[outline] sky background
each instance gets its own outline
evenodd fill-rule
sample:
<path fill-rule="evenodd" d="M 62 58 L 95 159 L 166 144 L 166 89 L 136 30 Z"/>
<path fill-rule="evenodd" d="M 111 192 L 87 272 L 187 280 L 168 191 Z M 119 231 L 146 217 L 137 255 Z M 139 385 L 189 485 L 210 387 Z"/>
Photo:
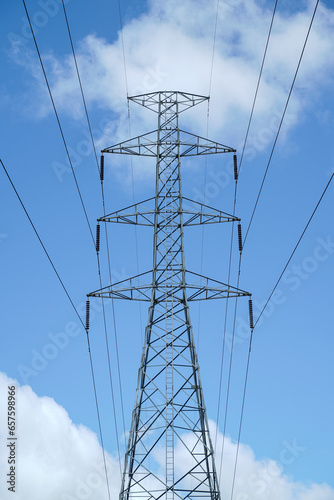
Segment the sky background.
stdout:
<path fill-rule="evenodd" d="M 131 103 L 129 120 L 126 96 L 160 90 L 177 90 L 210 96 L 210 105 L 202 104 L 180 116 L 180 128 L 236 148 L 240 159 L 274 5 L 273 1 L 222 0 L 218 3 L 217 34 L 213 53 L 217 0 L 121 2 L 122 30 L 117 2 L 67 0 L 67 13 L 97 150 L 155 129 L 155 113 Z M 16 498 L 40 500 L 107 499 L 94 395 L 85 333 L 41 247 L 3 170 L 0 174 L 1 330 L 0 369 L 0 471 L 7 473 L 6 424 L 7 386 L 16 383 L 18 390 L 18 477 Z M 254 333 L 234 497 L 238 500 L 269 499 L 334 500 L 333 367 L 333 325 L 332 288 L 334 264 L 333 189 L 331 185 Z M 1 158 L 75 306 L 84 317 L 86 294 L 99 288 L 95 250 L 72 175 L 22 3 L 5 1 L 0 7 L 1 59 L 0 100 Z M 239 287 L 252 293 L 256 321 L 333 171 L 332 136 L 333 125 L 334 13 L 331 1 L 320 3 L 259 202 L 244 249 Z M 224 421 L 234 302 L 228 308 L 226 343 L 222 344 L 226 303 L 214 300 L 191 309 L 206 404 L 216 450 L 217 470 L 222 462 L 221 498 L 230 498 L 249 341 L 248 303 L 241 300 L 238 304 L 227 417 Z M 236 215 L 241 218 L 245 235 L 316 2 L 280 0 L 278 6 L 238 184 Z M 116 420 L 116 428 L 111 395 L 101 305 L 97 300 L 92 303 L 90 338 L 112 500 L 118 498 L 120 476 L 117 437 L 123 462 L 125 436 L 130 426 L 148 304 L 115 302 L 106 304 Z M 95 232 L 96 219 L 103 215 L 99 177 L 82 102 L 62 6 L 58 0 L 26 1 L 90 224 Z M 231 173 L 231 157 L 217 155 L 183 162 L 183 195 L 230 213 L 233 209 L 234 182 Z M 154 195 L 154 160 L 106 157 L 105 197 L 107 214 Z M 204 228 L 189 228 L 184 239 L 187 269 L 227 282 L 231 227 L 224 224 Z M 152 231 L 148 228 L 108 225 L 113 282 L 152 269 Z M 101 264 L 103 285 L 109 284 L 105 239 L 101 240 Z M 231 285 L 237 284 L 238 245 L 234 236 Z M 114 324 L 118 343 L 124 411 L 124 424 L 118 375 Z M 218 411 L 220 369 L 223 345 L 224 357 L 221 403 Z M 11 498 L 1 476 L 0 498 Z M 222 458 L 222 434 L 226 431 Z"/>

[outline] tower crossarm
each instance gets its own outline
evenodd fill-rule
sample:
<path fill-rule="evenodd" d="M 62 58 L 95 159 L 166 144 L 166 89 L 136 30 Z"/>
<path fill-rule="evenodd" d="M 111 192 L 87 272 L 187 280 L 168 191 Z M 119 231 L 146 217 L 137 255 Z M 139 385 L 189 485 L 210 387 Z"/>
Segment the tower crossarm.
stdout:
<path fill-rule="evenodd" d="M 217 223 L 230 222 L 238 222 L 241 220 L 239 218 L 233 215 L 226 213 L 204 204 L 195 201 L 185 197 L 184 196 L 182 201 L 183 222 L 183 226 L 191 226 L 196 225 Z"/>
<path fill-rule="evenodd" d="M 156 148 L 157 144 L 156 137 L 157 130 L 150 132 L 136 137 L 109 147 L 102 150 L 101 153 L 107 153 L 126 154 L 144 156 L 149 156 L 156 157 Z"/>
<path fill-rule="evenodd" d="M 185 197 L 182 197 L 182 204 L 183 226 L 192 226 L 196 225 L 240 221 L 239 218 L 211 207 Z M 153 197 L 142 202 L 134 204 L 125 208 L 99 218 L 97 222 L 108 222 L 149 226 L 154 226 L 155 215 L 159 213 L 155 210 L 155 198 Z M 178 227 L 180 226 L 178 221 L 173 224 Z M 169 213 L 174 214 L 173 209 Z"/>
<path fill-rule="evenodd" d="M 193 301 L 212 299 L 219 299 L 223 298 L 225 299 L 244 296 L 252 296 L 249 292 L 243 290 L 232 286 L 211 278 L 190 271 L 186 271 L 187 283 L 185 286 L 188 292 L 187 298 L 188 302 Z"/>
<path fill-rule="evenodd" d="M 180 136 L 182 139 L 180 142 L 181 149 L 180 154 L 181 157 L 186 156 L 196 156 L 208 154 L 227 153 L 235 153 L 236 150 L 228 146 L 210 140 L 194 134 L 184 131 L 180 129 Z"/>
<path fill-rule="evenodd" d="M 230 147 L 190 133 L 179 129 L 178 132 L 178 141 L 173 137 L 175 130 L 172 125 L 161 133 L 161 130 L 156 130 L 106 148 L 100 152 L 104 153 L 123 154 L 140 156 L 157 157 L 157 148 L 164 143 L 164 157 L 175 158 L 175 151 L 180 157 L 191 156 L 197 156 L 209 154 L 228 153 L 236 152 L 236 150 Z M 158 131 L 160 134 L 159 140 L 157 140 Z"/>
<path fill-rule="evenodd" d="M 176 91 L 162 91 L 128 97 L 128 99 L 147 108 L 159 114 L 162 106 L 166 112 L 171 111 L 177 102 L 178 107 L 178 113 L 188 110 L 196 105 L 209 100 L 209 96 L 205 96 Z"/>
<path fill-rule="evenodd" d="M 182 281 L 183 270 L 174 270 L 173 275 L 168 276 L 168 282 L 164 277 L 163 270 L 160 270 L 161 281 L 152 283 L 152 271 L 140 274 L 113 284 L 96 291 L 89 293 L 87 297 L 95 297 L 120 299 L 151 302 L 152 294 L 152 290 L 155 290 L 154 301 L 156 304 L 165 302 L 167 300 L 172 300 L 180 303 L 184 303 L 184 291 L 187 295 L 187 302 L 212 299 L 224 299 L 245 296 L 251 296 L 251 294 L 243 290 L 213 279 L 201 275 L 190 271 L 185 271 L 186 282 Z M 155 274 L 159 277 L 159 268 L 157 268 Z"/>

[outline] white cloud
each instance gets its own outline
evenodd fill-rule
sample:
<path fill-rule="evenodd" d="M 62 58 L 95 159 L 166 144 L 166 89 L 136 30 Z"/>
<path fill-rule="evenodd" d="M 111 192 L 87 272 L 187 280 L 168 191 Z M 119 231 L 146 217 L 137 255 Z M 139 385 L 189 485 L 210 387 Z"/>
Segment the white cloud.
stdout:
<path fill-rule="evenodd" d="M 216 0 L 169 0 L 165 2 L 150 0 L 147 12 L 125 24 L 123 30 L 129 96 L 159 90 L 178 90 L 205 95 L 209 93 L 214 30 L 217 4 Z M 257 0 L 220 1 L 211 89 L 209 137 L 238 149 L 242 145 L 253 99 L 273 9 Z M 315 4 L 309 0 L 295 12 L 277 11 L 249 137 L 249 147 L 259 151 L 272 143 L 300 55 Z M 103 148 L 129 138 L 129 131 L 121 38 L 120 34 L 113 44 L 95 35 L 89 35 L 76 43 L 76 53 L 87 102 L 91 111 L 95 108 L 104 109 L 108 118 L 111 112 L 116 113 L 114 123 L 106 128 L 96 146 Z M 332 81 L 334 61 L 334 12 L 320 3 L 281 134 L 295 125 L 306 110 L 313 109 L 324 85 Z M 56 104 L 61 113 L 83 120 L 83 107 L 71 52 L 59 59 L 50 52 L 43 55 Z M 37 82 L 39 95 L 33 94 L 34 115 L 43 116 L 52 111 L 41 72 L 20 46 L 16 44 L 15 59 L 29 69 Z M 132 124 L 132 137 L 156 128 L 156 115 L 133 104 L 131 108 Z M 203 104 L 182 115 L 182 128 L 190 128 L 201 136 L 206 136 L 206 110 Z M 118 157 L 117 163 L 119 175 L 126 181 L 129 165 L 128 158 Z M 135 175 L 141 177 L 154 170 L 143 162 L 140 168 L 134 168 Z"/>
<path fill-rule="evenodd" d="M 307 451 L 296 441 L 284 442 L 276 460 L 270 459 L 257 460 L 251 448 L 244 444 L 240 444 L 238 456 L 238 463 L 234 491 L 234 500 L 280 500 L 284 497 L 284 500 L 334 500 L 334 489 L 326 484 L 305 484 L 293 480 L 289 473 L 289 466 L 295 461 L 302 458 L 303 453 Z M 224 446 L 221 488 L 221 498 L 230 498 L 237 446 L 229 437 L 225 437 Z M 216 460 L 217 470 L 220 471 L 221 455 L 223 440 L 223 435 L 218 432 Z M 215 424 L 211 421 L 211 434 L 215 437 L 216 429 Z"/>
<path fill-rule="evenodd" d="M 146 13 L 124 25 L 123 30 L 129 95 L 158 90 L 180 90 L 207 95 L 209 90 L 214 28 L 217 2 L 199 0 L 169 1 L 151 0 Z M 216 47 L 213 71 L 210 127 L 213 135 L 218 136 L 223 132 L 227 141 L 239 141 L 243 137 L 255 89 L 272 12 L 260 2 L 253 0 L 240 0 L 235 2 L 221 2 L 217 27 Z M 312 14 L 314 2 L 309 1 L 305 10 L 289 14 L 277 11 L 254 119 L 255 130 L 267 126 L 275 110 L 282 110 L 298 60 Z M 125 81 L 120 37 L 112 44 L 94 35 L 89 35 L 77 44 L 77 56 L 87 100 L 90 105 L 118 112 L 125 120 L 127 115 Z M 320 83 L 329 79 L 334 66 L 334 12 L 320 3 L 296 86 L 304 92 L 296 91 L 289 110 L 295 117 L 290 123 L 296 121 L 301 109 L 313 96 Z M 50 53 L 45 57 L 56 104 L 65 112 L 70 112 L 72 116 L 82 116 L 82 103 L 71 54 L 59 60 Z M 189 115 L 188 120 L 194 121 L 195 115 L 200 134 L 206 129 L 204 109 Z M 133 117 L 140 115 L 148 126 L 152 124 L 153 114 L 133 107 Z M 119 130 L 113 130 L 113 142 L 123 139 L 126 126 L 121 119 Z M 44 114 L 49 108 L 40 100 Z M 139 133 L 143 133 L 143 124 L 138 128 L 135 122 L 134 129 L 140 128 Z M 34 65 L 32 75 L 38 74 Z M 41 88 L 45 85 L 40 77 Z M 106 145 L 110 139 L 105 137 Z"/>
<path fill-rule="evenodd" d="M 214 32 L 217 4 L 216 0 L 201 0 L 169 1 L 150 0 L 146 13 L 126 23 L 123 29 L 128 90 L 129 96 L 159 90 L 181 90 L 205 95 L 209 93 Z M 272 13 L 272 7 L 267 8 L 257 0 L 220 1 L 212 78 L 210 106 L 209 137 L 240 150 L 244 139 Z M 303 4 L 297 12 L 277 11 L 248 141 L 245 161 L 272 144 L 297 64 L 315 4 L 310 0 Z M 76 43 L 76 53 L 85 95 L 94 129 L 101 129 L 101 125 L 92 119 L 94 109 L 103 110 L 105 118 L 113 118 L 107 126 L 103 126 L 96 143 L 98 149 L 129 139 L 129 127 L 122 45 L 120 34 L 113 44 L 95 35 L 88 35 Z M 302 118 L 309 109 L 316 110 L 325 85 L 332 81 L 334 61 L 334 12 L 320 3 L 281 133 L 281 137 Z M 85 127 L 82 101 L 71 51 L 59 58 L 50 51 L 42 54 L 56 105 L 62 122 L 69 116 Z M 20 105 L 31 116 L 41 119 L 53 112 L 43 76 L 35 53 L 19 42 L 13 42 L 13 57 L 34 79 L 30 81 L 29 96 L 19 97 Z M 156 128 L 156 115 L 132 103 L 131 108 L 131 135 L 136 136 Z M 181 126 L 203 136 L 207 135 L 206 108 L 203 104 L 182 115 Z M 132 178 L 129 157 L 118 156 L 113 168 L 124 186 L 128 186 Z M 133 169 L 133 175 L 139 180 L 155 174 L 152 161 L 141 161 Z"/>
<path fill-rule="evenodd" d="M 1 475 L 0 486 L 0 499 L 5 500 L 15 498 L 15 500 L 72 500 L 95 499 L 104 500 L 108 499 L 104 472 L 102 450 L 95 434 L 85 426 L 73 424 L 64 408 L 57 404 L 51 397 L 38 397 L 29 386 L 18 387 L 15 381 L 0 373 L 0 392 L 1 410 L 0 433 L 1 437 L 0 462 Z M 7 419 L 7 388 L 16 384 L 16 406 L 17 440 L 15 452 L 16 466 L 16 489 L 15 494 L 7 489 L 9 485 L 4 478 L 9 471 L 8 456 L 8 449 L 4 445 L 8 438 Z M 119 491 L 120 477 L 118 462 L 111 455 L 106 454 L 110 482 L 111 498 L 116 499 Z"/>
<path fill-rule="evenodd" d="M 107 495 L 101 448 L 95 434 L 86 427 L 73 424 L 64 408 L 48 397 L 38 397 L 29 386 L 18 387 L 17 383 L 4 374 L 0 374 L 0 398 L 1 402 L 0 429 L 2 445 L 7 438 L 7 408 L 3 402 L 7 400 L 7 387 L 16 384 L 17 426 L 16 467 L 16 500 L 107 500 Z M 282 449 L 276 461 L 271 459 L 257 460 L 249 446 L 241 444 L 239 450 L 239 457 L 234 496 L 235 500 L 296 500 L 334 500 L 334 490 L 327 484 L 310 484 L 306 485 L 295 481 L 287 475 L 290 463 L 305 452 L 295 443 L 283 443 Z M 221 488 L 222 498 L 230 498 L 231 486 L 236 449 L 236 443 L 226 436 L 224 444 L 224 455 Z M 120 474 L 117 460 L 106 453 L 108 469 L 111 499 L 117 500 L 120 486 Z M 6 475 L 8 470 L 8 452 L 3 445 L 0 450 L 0 468 Z M 7 486 L 1 474 L 0 489 L 0 497 L 4 500 L 14 498 L 13 494 L 7 490 Z M 175 463 L 186 467 L 185 458 L 182 454 L 183 447 L 175 447 Z M 216 463 L 219 472 L 223 437 L 218 431 Z M 216 432 L 215 423 L 210 422 L 213 439 Z"/>

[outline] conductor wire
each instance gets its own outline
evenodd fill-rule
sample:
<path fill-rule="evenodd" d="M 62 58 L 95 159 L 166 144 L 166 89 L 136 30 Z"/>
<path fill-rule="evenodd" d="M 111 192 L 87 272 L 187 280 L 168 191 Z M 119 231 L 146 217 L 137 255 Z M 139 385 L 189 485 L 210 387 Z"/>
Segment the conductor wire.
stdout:
<path fill-rule="evenodd" d="M 71 169 L 75 183 L 76 187 L 80 200 L 84 213 L 89 230 L 94 245 L 95 247 L 95 241 L 91 226 L 88 217 L 81 193 L 75 173 L 72 163 L 68 148 L 63 131 L 61 125 L 58 114 L 53 97 L 49 83 L 41 56 L 30 18 L 26 5 L 25 0 L 22 0 L 33 38 L 35 46 L 45 80 L 54 111 L 63 142 L 68 159 Z"/>
<path fill-rule="evenodd" d="M 109 482 L 108 478 L 103 436 L 97 394 L 95 376 L 91 348 L 90 344 L 89 333 L 77 309 L 74 304 L 72 299 L 53 262 L 28 212 L 2 160 L 0 159 L 1 164 L 6 175 L 15 193 L 17 198 L 20 203 L 31 226 L 43 250 L 65 293 L 81 324 L 86 332 L 87 345 L 89 354 L 91 372 L 95 402 L 97 414 L 98 425 L 103 457 L 104 469 L 109 500 L 111 500 Z"/>
<path fill-rule="evenodd" d="M 304 53 L 311 30 L 317 9 L 320 0 L 317 0 L 310 23 L 300 56 L 294 76 L 289 92 L 286 103 L 284 109 L 277 132 L 272 148 L 267 165 L 258 194 L 252 213 L 247 229 L 244 240 L 244 246 L 246 241 L 254 216 L 264 184 L 273 155 L 282 126 L 288 106 L 292 93 L 299 70 Z"/>
<path fill-rule="evenodd" d="M 62 0 L 63 9 L 68 33 L 74 61 L 84 107 L 86 119 L 88 126 L 96 163 L 100 179 L 103 214 L 106 215 L 104 189 L 94 140 L 85 97 L 82 84 L 71 32 L 68 18 L 64 2 L 64 0 Z M 106 319 L 104 299 L 102 297 L 102 308 L 104 328 L 108 366 L 109 377 L 112 401 L 113 405 L 114 420 L 120 470 L 122 476 L 122 471 L 118 432 L 118 427 L 116 415 L 116 410 L 113 379 L 112 375 L 110 353 Z M 117 335 L 116 321 L 114 301 L 112 296 L 112 310 L 117 363 L 118 375 L 120 393 L 122 420 L 123 418 L 123 434 L 125 437 L 125 425 L 124 410 L 120 364 L 119 359 L 119 353 Z M 110 283 L 112 283 L 111 265 L 110 261 L 109 242 L 108 232 L 106 223 L 105 225 L 104 223 L 107 249 L 107 254 L 109 274 Z M 96 248 L 99 281 L 100 283 L 100 287 L 102 290 L 102 282 L 100 256 Z"/>

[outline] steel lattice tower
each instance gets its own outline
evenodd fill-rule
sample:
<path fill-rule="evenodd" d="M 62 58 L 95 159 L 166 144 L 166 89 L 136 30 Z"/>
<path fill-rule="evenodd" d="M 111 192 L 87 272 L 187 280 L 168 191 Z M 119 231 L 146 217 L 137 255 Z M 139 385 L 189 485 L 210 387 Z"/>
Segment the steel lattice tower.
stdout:
<path fill-rule="evenodd" d="M 137 388 L 120 495 L 120 500 L 220 499 L 220 495 L 202 388 L 189 311 L 189 301 L 234 297 L 250 294 L 231 286 L 186 270 L 184 254 L 184 230 L 185 226 L 233 221 L 240 221 L 236 217 L 183 197 L 181 186 L 181 157 L 236 152 L 231 148 L 191 134 L 180 129 L 178 121 L 180 113 L 208 99 L 202 96 L 172 91 L 163 91 L 128 98 L 157 113 L 158 123 L 157 130 L 105 149 L 101 153 L 116 153 L 156 157 L 156 184 L 154 197 L 103 217 L 99 221 L 153 226 L 154 230 L 153 267 L 150 271 L 91 293 L 87 297 L 104 297 L 146 301 L 150 302 L 143 351 L 139 371 Z"/>

